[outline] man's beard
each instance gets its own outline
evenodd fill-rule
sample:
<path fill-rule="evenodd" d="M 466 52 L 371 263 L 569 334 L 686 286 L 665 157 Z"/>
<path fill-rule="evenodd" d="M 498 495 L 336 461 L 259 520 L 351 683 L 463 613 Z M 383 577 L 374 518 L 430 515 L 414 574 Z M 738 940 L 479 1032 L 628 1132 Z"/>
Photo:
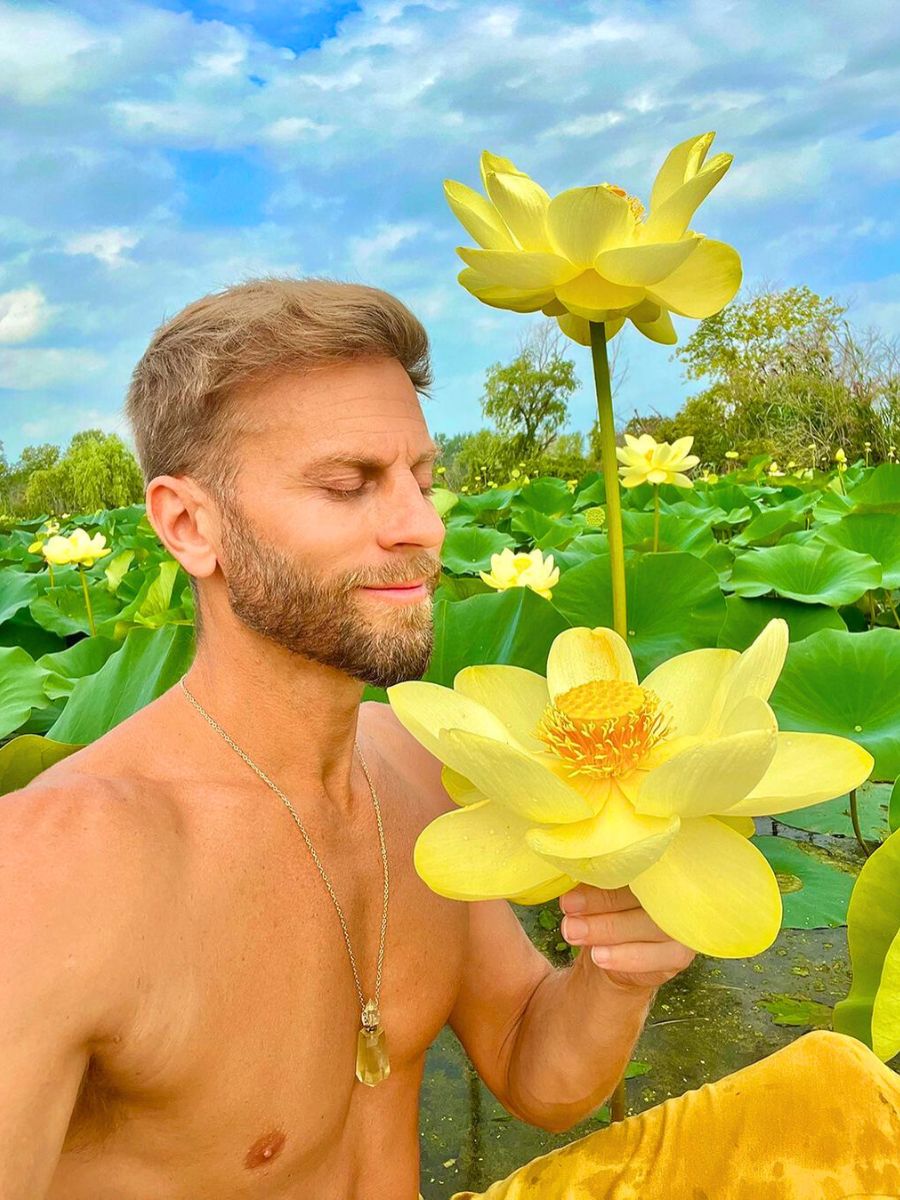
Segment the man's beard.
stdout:
<path fill-rule="evenodd" d="M 362 597 L 356 586 L 367 581 L 356 576 L 334 584 L 304 569 L 274 546 L 259 539 L 240 508 L 231 501 L 223 509 L 223 550 L 228 560 L 222 564 L 230 606 L 236 617 L 248 628 L 292 652 L 337 669 L 373 687 L 386 688 L 403 681 L 422 678 L 428 666 L 433 649 L 434 636 L 431 604 L 424 599 L 412 605 Z M 434 557 L 423 558 L 418 567 L 407 563 L 406 578 L 424 575 L 430 593 L 433 587 Z"/>

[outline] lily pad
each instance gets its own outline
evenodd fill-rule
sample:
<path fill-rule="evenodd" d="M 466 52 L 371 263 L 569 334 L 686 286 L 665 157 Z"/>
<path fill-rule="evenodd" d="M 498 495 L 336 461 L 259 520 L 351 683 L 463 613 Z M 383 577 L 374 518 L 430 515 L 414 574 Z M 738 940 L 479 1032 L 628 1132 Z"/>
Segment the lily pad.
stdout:
<path fill-rule="evenodd" d="M 46 669 L 48 673 L 44 681 L 44 692 L 51 700 L 70 695 L 78 680 L 98 671 L 112 654 L 121 649 L 122 642 L 98 635 L 81 639 L 68 648 L 58 652 L 45 654 L 37 661 L 37 665 Z"/>
<path fill-rule="evenodd" d="M 725 615 L 725 604 L 715 571 L 704 561 L 690 554 L 679 552 L 637 555 L 626 551 L 626 593 L 627 641 L 641 678 L 661 662 L 677 654 L 705 646 L 714 646 Z M 551 603 L 572 625 L 592 628 L 598 626 L 613 627 L 609 555 L 598 556 L 565 572 L 553 590 Z"/>
<path fill-rule="evenodd" d="M 669 514 L 661 514 L 659 522 L 659 551 L 681 550 L 693 552 L 701 557 L 716 544 L 710 528 L 702 519 L 681 517 Z M 622 511 L 624 545 L 647 552 L 652 552 L 654 517 L 652 513 Z"/>
<path fill-rule="evenodd" d="M 447 529 L 441 552 L 441 558 L 445 570 L 457 574 L 477 574 L 478 570 L 491 571 L 491 555 L 501 553 L 503 549 L 509 548 L 515 551 L 516 542 L 510 535 L 494 529 L 473 525 L 457 527 L 452 526 Z"/>
<path fill-rule="evenodd" d="M 0 749 L 0 796 L 23 788 L 44 770 L 83 747 L 76 745 L 60 743 L 48 738 L 32 734 L 26 734 L 13 738 Z"/>
<path fill-rule="evenodd" d="M 825 629 L 789 646 L 786 662 L 770 699 L 782 729 L 834 734 L 853 739 L 866 748 L 875 758 L 873 780 L 894 780 L 900 773 L 900 707 L 896 701 L 900 691 L 900 629 L 879 628 L 863 633 L 847 633 Z"/>
<path fill-rule="evenodd" d="M 746 649 L 772 618 L 780 617 L 788 622 L 790 641 L 798 641 L 823 628 L 846 630 L 846 626 L 838 613 L 830 606 L 805 604 L 785 599 L 761 597 L 749 599 L 734 595 L 726 597 L 726 618 L 719 634 L 718 646 L 742 650 Z"/>
<path fill-rule="evenodd" d="M 37 665 L 28 653 L 19 647 L 0 647 L 0 738 L 6 737 L 21 727 L 34 710 L 47 706 L 48 700 L 43 690 L 43 683 L 47 673 L 46 669 Z"/>
<path fill-rule="evenodd" d="M 451 687 L 456 673 L 466 665 L 502 663 L 520 666 L 545 676 L 548 653 L 554 638 L 570 624 L 552 604 L 529 588 L 512 588 L 453 602 L 442 600 L 436 601 L 433 608 L 434 640 L 432 656 L 423 679 Z"/>
<path fill-rule="evenodd" d="M 855 838 L 850 812 L 850 796 L 846 794 L 837 798 L 804 808 L 787 812 L 777 817 L 778 823 L 822 834 L 837 834 Z M 882 783 L 873 783 L 866 781 L 857 790 L 857 810 L 860 827 L 863 837 L 869 844 L 882 842 L 889 836 L 888 812 L 891 792 L 891 785 Z"/>
<path fill-rule="evenodd" d="M 879 562 L 882 568 L 882 587 L 894 589 L 900 587 L 900 515 L 893 513 L 853 513 L 819 531 L 817 537 L 824 542 L 842 546 L 852 551 L 865 554 Z"/>
<path fill-rule="evenodd" d="M 900 464 L 890 463 L 882 463 L 868 474 L 859 485 L 850 491 L 848 497 L 848 504 L 858 511 L 900 513 Z"/>
<path fill-rule="evenodd" d="M 846 916 L 854 879 L 850 874 L 828 864 L 786 837 L 756 836 L 752 841 L 766 858 L 778 880 L 784 912 L 782 928 L 815 929 L 837 927 L 846 924 Z"/>
<path fill-rule="evenodd" d="M 194 627 L 181 624 L 169 624 L 156 629 L 136 627 L 129 631 L 120 649 L 106 661 L 99 671 L 77 682 L 60 717 L 47 732 L 56 741 L 88 745 L 176 684 L 194 659 Z"/>
<path fill-rule="evenodd" d="M 836 546 L 813 546 L 807 545 L 783 545 L 746 552 L 735 560 L 730 584 L 737 594 L 746 597 L 760 596 L 773 590 L 782 596 L 807 603 L 822 603 L 836 606 L 854 602 L 869 589 L 881 586 L 881 567 L 873 558 Z"/>
<path fill-rule="evenodd" d="M 756 1005 L 771 1013 L 775 1024 L 787 1026 L 802 1026 L 812 1028 L 831 1029 L 833 1011 L 831 1006 L 804 997 L 785 994 L 773 994 L 755 1001 Z"/>

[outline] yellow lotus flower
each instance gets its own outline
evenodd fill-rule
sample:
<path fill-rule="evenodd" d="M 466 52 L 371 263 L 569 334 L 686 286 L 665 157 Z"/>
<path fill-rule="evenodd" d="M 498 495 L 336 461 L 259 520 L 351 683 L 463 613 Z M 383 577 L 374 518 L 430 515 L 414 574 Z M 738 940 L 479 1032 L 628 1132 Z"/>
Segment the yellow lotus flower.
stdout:
<path fill-rule="evenodd" d="M 110 547 L 105 548 L 106 536 L 98 532 L 91 538 L 83 528 L 78 527 L 68 536 L 55 535 L 49 538 L 42 548 L 43 554 L 47 561 L 56 565 L 79 564 L 89 567 L 98 559 L 112 552 Z"/>
<path fill-rule="evenodd" d="M 767 700 L 782 668 L 788 645 L 788 623 L 774 618 L 745 652 L 712 647 L 681 654 L 656 667 L 640 683 L 626 642 L 609 628 L 571 628 L 557 635 L 548 654 L 546 677 L 513 665 L 471 665 L 456 673 L 452 689 L 424 680 L 402 682 L 387 689 L 388 700 L 403 726 L 444 764 L 441 783 L 459 808 L 440 815 L 420 833 L 413 851 L 417 873 L 435 893 L 459 900 L 507 899 L 533 905 L 554 898 L 581 882 L 607 889 L 628 886 L 664 933 L 701 953 L 723 957 L 753 956 L 771 945 L 780 929 L 782 908 L 778 883 L 764 855 L 748 840 L 756 830 L 751 817 L 790 812 L 844 794 L 867 778 L 874 764 L 871 754 L 851 740 L 827 734 L 780 732 Z"/>
<path fill-rule="evenodd" d="M 653 484 L 670 483 L 687 488 L 693 487 L 693 483 L 683 472 L 699 463 L 699 456 L 687 454 L 693 442 L 693 436 L 679 438 L 673 443 L 663 442 L 657 443 L 650 434 L 643 434 L 638 437 L 625 433 L 626 447 L 616 447 L 616 455 L 620 463 L 619 472 L 623 487 L 634 487 L 646 482 Z"/>
<path fill-rule="evenodd" d="M 682 141 L 669 152 L 654 180 L 646 220 L 642 203 L 617 185 L 607 183 L 565 190 L 554 198 L 509 159 L 484 150 L 479 164 L 486 197 L 456 180 L 443 181 L 449 206 L 480 248 L 456 247 L 466 266 L 457 280 L 476 297 L 490 306 L 522 312 L 541 311 L 556 318 L 563 332 L 581 344 L 590 345 L 589 321 L 606 322 L 607 341 L 629 320 L 649 339 L 669 345 L 678 341 L 669 312 L 695 318 L 705 318 L 721 310 L 734 296 L 741 282 L 741 259 L 732 247 L 688 229 L 695 210 L 730 167 L 733 155 L 720 153 L 703 165 L 715 134 L 711 132 Z"/>
<path fill-rule="evenodd" d="M 731 460 L 735 460 L 739 458 L 739 453 L 735 450 L 729 450 L 725 452 L 725 458 Z"/>
<path fill-rule="evenodd" d="M 834 454 L 834 458 L 836 462 L 842 463 L 846 463 L 846 455 L 842 447 L 839 447 Z"/>
<path fill-rule="evenodd" d="M 781 470 L 776 460 L 773 460 L 768 467 L 768 474 L 771 476 L 784 476 L 785 472 Z"/>
<path fill-rule="evenodd" d="M 714 484 L 718 482 L 719 476 L 715 472 L 711 472 L 708 470 L 704 470 L 701 474 L 701 479 L 708 484 Z"/>
<path fill-rule="evenodd" d="M 536 548 L 527 553 L 523 552 L 515 553 L 508 546 L 501 553 L 491 555 L 491 572 L 478 571 L 482 580 L 498 590 L 504 590 L 511 587 L 529 587 L 547 600 L 551 599 L 551 588 L 558 582 L 560 574 L 558 567 L 554 567 L 552 553 L 545 560 L 540 549 Z"/>

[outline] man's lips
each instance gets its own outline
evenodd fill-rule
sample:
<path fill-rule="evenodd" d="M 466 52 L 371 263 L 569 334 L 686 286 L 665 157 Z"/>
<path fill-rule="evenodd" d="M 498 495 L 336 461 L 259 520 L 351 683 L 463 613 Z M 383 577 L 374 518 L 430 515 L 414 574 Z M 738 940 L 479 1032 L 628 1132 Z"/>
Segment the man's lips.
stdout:
<path fill-rule="evenodd" d="M 426 581 L 425 577 L 410 582 L 383 584 L 385 585 L 367 585 L 374 590 L 390 590 L 413 589 L 422 586 Z"/>

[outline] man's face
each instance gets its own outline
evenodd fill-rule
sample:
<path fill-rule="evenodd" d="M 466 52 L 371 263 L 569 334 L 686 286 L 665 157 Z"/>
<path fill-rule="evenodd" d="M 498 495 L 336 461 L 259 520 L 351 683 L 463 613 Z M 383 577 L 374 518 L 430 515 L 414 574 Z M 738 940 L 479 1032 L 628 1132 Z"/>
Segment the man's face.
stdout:
<path fill-rule="evenodd" d="M 235 500 L 223 510 L 221 566 L 232 611 L 248 628 L 293 652 L 335 668 L 369 685 L 383 688 L 425 674 L 433 648 L 431 597 L 441 574 L 440 550 L 445 534 L 443 521 L 424 492 L 433 482 L 433 447 L 414 387 L 399 362 L 390 360 L 343 365 L 305 377 L 287 376 L 260 389 L 243 402 L 251 404 L 256 428 L 238 449 L 241 465 Z M 403 582 L 425 577 L 425 598 L 400 602 L 363 589 L 367 585 Z M 368 466 L 323 462 L 335 454 L 382 461 Z"/>

